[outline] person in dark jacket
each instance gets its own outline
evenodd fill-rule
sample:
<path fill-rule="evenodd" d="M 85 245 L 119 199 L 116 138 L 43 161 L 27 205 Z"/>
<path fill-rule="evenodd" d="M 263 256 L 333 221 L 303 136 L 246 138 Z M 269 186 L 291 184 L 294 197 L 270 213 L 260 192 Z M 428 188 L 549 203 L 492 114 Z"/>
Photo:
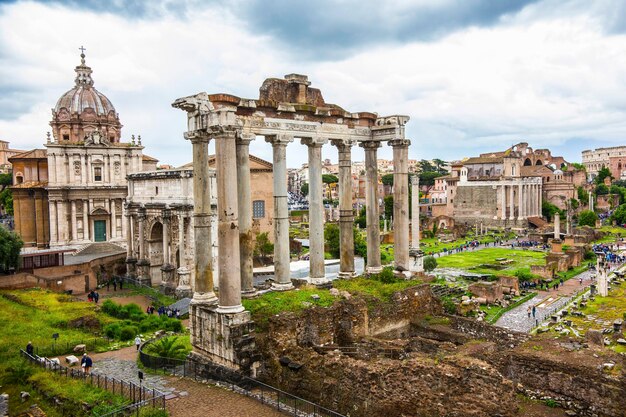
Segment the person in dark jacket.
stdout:
<path fill-rule="evenodd" d="M 81 365 L 85 374 L 85 375 L 89 375 L 92 367 L 93 363 L 92 359 L 88 356 L 86 352 L 83 355 L 81 362 Z"/>
<path fill-rule="evenodd" d="M 26 347 L 26 351 L 29 355 L 33 356 L 34 354 L 34 348 L 31 341 L 29 341 Z"/>

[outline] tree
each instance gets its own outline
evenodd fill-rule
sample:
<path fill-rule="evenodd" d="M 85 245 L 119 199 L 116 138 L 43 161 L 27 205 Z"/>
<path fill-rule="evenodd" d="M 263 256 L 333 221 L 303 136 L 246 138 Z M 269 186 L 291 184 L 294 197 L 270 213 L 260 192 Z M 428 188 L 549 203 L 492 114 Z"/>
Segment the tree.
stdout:
<path fill-rule="evenodd" d="M 437 266 L 437 260 L 432 256 L 425 256 L 423 260 L 423 265 L 424 269 L 426 272 L 430 272 L 434 270 Z"/>
<path fill-rule="evenodd" d="M 338 225 L 333 223 L 327 223 L 324 231 L 324 235 L 326 250 L 328 252 L 332 255 L 333 258 L 340 258 L 340 231 Z"/>
<path fill-rule="evenodd" d="M 611 220 L 616 221 L 617 225 L 622 225 L 626 224 L 626 204 L 621 204 L 623 205 L 618 206 L 611 217 Z"/>
<path fill-rule="evenodd" d="M 423 159 L 419 161 L 420 171 L 423 172 L 435 172 L 437 171 L 435 166 L 428 161 Z"/>
<path fill-rule="evenodd" d="M 587 205 L 589 202 L 589 197 L 588 193 L 582 186 L 578 186 L 577 189 L 578 200 L 584 205 Z"/>
<path fill-rule="evenodd" d="M 0 227 L 0 269 L 7 271 L 13 268 L 18 269 L 19 256 L 23 243 L 22 239 L 15 233 L 9 231 L 2 227 Z"/>
<path fill-rule="evenodd" d="M 0 207 L 2 207 L 7 214 L 12 215 L 14 214 L 13 199 L 13 197 L 11 189 L 7 188 L 0 192 Z"/>
<path fill-rule="evenodd" d="M 189 352 L 186 347 L 178 338 L 174 336 L 169 336 L 171 337 L 166 337 L 148 345 L 149 347 L 149 353 L 152 353 L 160 357 L 168 358 L 181 359 L 185 359 Z"/>
<path fill-rule="evenodd" d="M 440 159 L 436 158 L 432 161 L 435 167 L 435 170 L 440 173 L 444 173 L 444 175 L 447 171 L 444 168 L 444 166 L 448 163 Z"/>
<path fill-rule="evenodd" d="M 598 217 L 595 212 L 588 210 L 584 210 L 579 214 L 578 219 L 578 225 L 581 226 L 588 226 L 595 227 Z"/>
<path fill-rule="evenodd" d="M 338 183 L 338 177 L 334 175 L 330 174 L 323 174 L 322 177 L 322 182 L 326 184 Z"/>
<path fill-rule="evenodd" d="M 381 181 L 383 185 L 389 186 L 393 186 L 394 184 L 394 174 L 392 173 L 388 174 L 386 174 L 381 177 Z"/>
<path fill-rule="evenodd" d="M 595 179 L 596 184 L 604 184 L 604 181 L 607 177 L 612 179 L 613 178 L 610 171 L 607 167 L 603 166 L 598 172 L 598 173 Z"/>
<path fill-rule="evenodd" d="M 257 234 L 256 239 L 255 247 L 253 252 L 254 256 L 262 258 L 263 262 L 269 255 L 273 253 L 274 249 L 274 245 L 269 239 L 268 232 L 265 232 Z"/>
<path fill-rule="evenodd" d="M 570 205 L 572 209 L 572 210 L 576 210 L 579 206 L 579 201 L 577 199 L 573 198 L 571 198 L 570 201 Z"/>
<path fill-rule="evenodd" d="M 367 246 L 366 241 L 361 232 L 355 227 L 353 228 L 354 250 L 355 255 L 362 256 L 367 262 Z"/>
<path fill-rule="evenodd" d="M 420 176 L 420 186 L 424 186 L 428 187 L 428 191 L 434 186 L 435 182 L 435 178 L 442 176 L 444 175 L 440 173 L 433 171 L 428 171 L 420 173 L 419 178 Z"/>
<path fill-rule="evenodd" d="M 601 183 L 599 183 L 596 187 L 595 191 L 596 195 L 605 195 L 609 194 L 609 189 L 605 184 Z"/>
<path fill-rule="evenodd" d="M 362 206 L 359 212 L 357 217 L 355 219 L 355 225 L 358 225 L 361 229 L 365 229 L 366 227 L 366 205 Z"/>
<path fill-rule="evenodd" d="M 586 167 L 583 164 L 579 163 L 571 163 L 568 165 L 574 169 L 574 170 L 579 171 L 586 171 Z"/>
<path fill-rule="evenodd" d="M 557 214 L 560 216 L 562 213 L 560 209 L 556 206 L 544 200 L 542 203 L 542 214 L 548 221 L 552 221 L 553 217 Z"/>
<path fill-rule="evenodd" d="M 307 183 L 303 183 L 301 186 L 300 191 L 303 196 L 307 196 L 309 192 L 309 184 Z"/>
<path fill-rule="evenodd" d="M 11 173 L 8 173 L 4 174 L 0 174 L 0 191 L 4 190 L 7 187 L 12 185 L 12 175 Z"/>
<path fill-rule="evenodd" d="M 389 195 L 384 197 L 383 202 L 384 200 L 384 212 L 385 218 L 389 220 L 392 218 L 393 214 L 393 208 L 394 202 L 393 195 Z"/>

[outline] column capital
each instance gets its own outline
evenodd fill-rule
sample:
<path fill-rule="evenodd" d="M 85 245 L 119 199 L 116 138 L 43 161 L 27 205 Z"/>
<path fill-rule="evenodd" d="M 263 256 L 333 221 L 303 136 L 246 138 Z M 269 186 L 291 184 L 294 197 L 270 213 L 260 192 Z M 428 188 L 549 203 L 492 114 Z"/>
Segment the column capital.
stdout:
<path fill-rule="evenodd" d="M 188 132 L 184 132 L 184 138 L 192 142 L 192 144 L 199 143 L 209 143 L 212 137 L 213 136 L 209 133 L 205 131 L 190 131 Z"/>
<path fill-rule="evenodd" d="M 367 150 L 368 149 L 374 149 L 374 150 L 379 148 L 382 146 L 381 142 L 377 141 L 361 141 L 360 143 L 359 141 L 359 146 Z"/>
<path fill-rule="evenodd" d="M 309 147 L 321 147 L 325 144 L 329 142 L 327 138 L 317 137 L 313 137 L 309 138 L 302 138 L 300 143 Z"/>
<path fill-rule="evenodd" d="M 351 148 L 353 146 L 357 144 L 356 140 L 350 139 L 331 139 L 330 141 L 332 145 L 337 147 L 340 151 L 343 149 L 347 148 Z"/>
<path fill-rule="evenodd" d="M 228 125 L 215 124 L 213 125 L 207 126 L 207 131 L 210 136 L 216 138 L 226 138 L 226 139 L 230 138 L 235 139 L 239 131 L 236 126 Z"/>
<path fill-rule="evenodd" d="M 394 147 L 409 147 L 411 143 L 412 142 L 408 139 L 403 139 L 400 138 L 396 139 L 388 141 L 388 145 Z"/>
<path fill-rule="evenodd" d="M 276 147 L 277 146 L 285 146 L 285 147 L 290 143 L 294 141 L 294 139 L 293 135 L 292 135 L 281 133 L 282 134 L 272 135 L 266 135 L 265 137 L 265 141 L 272 144 L 272 146 Z"/>
<path fill-rule="evenodd" d="M 171 209 L 168 208 L 164 208 L 162 211 L 162 219 L 164 223 L 169 222 L 170 218 L 171 220 L 172 214 Z"/>
<path fill-rule="evenodd" d="M 414 185 L 419 186 L 419 175 L 417 174 L 415 174 L 411 176 L 410 175 L 410 179 L 411 185 Z"/>
<path fill-rule="evenodd" d="M 249 133 L 239 132 L 236 136 L 236 144 L 238 145 L 242 145 L 249 146 L 251 142 L 251 141 L 255 140 L 256 136 L 254 133 Z"/>

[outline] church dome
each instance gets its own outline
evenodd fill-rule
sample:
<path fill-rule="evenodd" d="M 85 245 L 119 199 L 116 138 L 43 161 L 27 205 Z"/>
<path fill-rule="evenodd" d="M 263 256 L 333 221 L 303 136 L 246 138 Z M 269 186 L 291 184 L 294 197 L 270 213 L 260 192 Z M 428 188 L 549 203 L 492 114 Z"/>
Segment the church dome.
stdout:
<path fill-rule="evenodd" d="M 84 54 L 81 54 L 81 64 L 75 68 L 77 74 L 74 87 L 62 95 L 57 102 L 53 112 L 58 113 L 64 108 L 71 113 L 81 114 L 86 109 L 91 108 L 97 116 L 106 116 L 111 112 L 115 113 L 115 109 L 108 98 L 93 87 L 94 82 L 91 77 L 92 69 L 85 65 Z"/>

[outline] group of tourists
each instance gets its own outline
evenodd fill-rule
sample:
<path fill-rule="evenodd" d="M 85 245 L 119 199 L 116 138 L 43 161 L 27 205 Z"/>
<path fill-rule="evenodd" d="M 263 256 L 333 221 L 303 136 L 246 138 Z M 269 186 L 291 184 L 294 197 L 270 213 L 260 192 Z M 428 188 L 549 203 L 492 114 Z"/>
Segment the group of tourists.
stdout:
<path fill-rule="evenodd" d="M 146 312 L 148 314 L 152 314 L 156 311 L 159 316 L 165 315 L 170 318 L 174 318 L 180 319 L 181 313 L 179 309 L 171 309 L 168 307 L 161 306 L 157 309 L 155 309 L 155 307 L 151 305 L 151 306 L 147 307 Z"/>
<path fill-rule="evenodd" d="M 123 281 L 124 280 L 113 277 L 112 279 L 108 280 L 106 284 L 107 288 L 107 292 L 108 291 L 110 290 L 110 286 L 113 285 L 114 292 L 115 291 L 117 291 L 118 284 L 120 290 L 123 290 Z"/>
<path fill-rule="evenodd" d="M 89 292 L 87 296 L 89 302 L 93 302 L 92 301 L 96 304 L 98 303 L 99 299 L 100 296 L 98 292 L 94 290 L 93 290 Z"/>

